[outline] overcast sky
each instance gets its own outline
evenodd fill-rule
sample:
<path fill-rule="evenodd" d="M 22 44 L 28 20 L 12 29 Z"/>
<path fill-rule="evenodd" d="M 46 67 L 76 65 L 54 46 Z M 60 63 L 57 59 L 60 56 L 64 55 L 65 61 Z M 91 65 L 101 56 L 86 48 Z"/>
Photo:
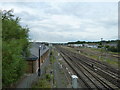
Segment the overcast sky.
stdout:
<path fill-rule="evenodd" d="M 22 3 L 18 2 L 17 3 L 13 2 L 9 3 L 7 2 L 1 2 L 0 5 L 0 9 L 4 10 L 8 10 L 13 9 L 15 15 L 20 17 L 21 19 L 20 23 L 24 26 L 28 25 L 28 26 L 30 29 L 29 35 L 32 40 L 50 42 L 63 42 L 83 40 L 88 41 L 98 41 L 102 38 L 105 40 L 118 39 L 118 3 L 116 2 L 20 2 Z"/>

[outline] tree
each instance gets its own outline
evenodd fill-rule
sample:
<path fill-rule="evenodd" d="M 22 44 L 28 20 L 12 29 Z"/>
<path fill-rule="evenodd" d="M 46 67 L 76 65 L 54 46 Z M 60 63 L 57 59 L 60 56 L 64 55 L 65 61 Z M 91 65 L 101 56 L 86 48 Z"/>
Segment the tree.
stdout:
<path fill-rule="evenodd" d="M 105 45 L 105 48 L 109 49 L 107 48 L 111 47 L 109 45 Z"/>
<path fill-rule="evenodd" d="M 117 47 L 111 46 L 108 48 L 108 50 L 113 52 L 117 52 Z"/>
<path fill-rule="evenodd" d="M 120 40 L 118 40 L 117 43 L 118 52 L 120 52 Z"/>
<path fill-rule="evenodd" d="M 2 79 L 3 87 L 5 87 L 9 86 L 13 83 L 17 81 L 20 77 L 24 73 L 26 65 L 24 58 L 25 57 L 28 55 L 29 55 L 29 44 L 28 39 L 29 41 L 28 35 L 29 29 L 26 27 L 22 27 L 19 23 L 20 19 L 19 17 L 15 17 L 12 13 L 13 13 L 13 10 L 5 11 L 6 10 L 2 11 L 2 30 L 3 28 L 2 35 L 2 64 L 3 64 L 2 67 L 3 71 L 2 69 L 3 76 Z"/>

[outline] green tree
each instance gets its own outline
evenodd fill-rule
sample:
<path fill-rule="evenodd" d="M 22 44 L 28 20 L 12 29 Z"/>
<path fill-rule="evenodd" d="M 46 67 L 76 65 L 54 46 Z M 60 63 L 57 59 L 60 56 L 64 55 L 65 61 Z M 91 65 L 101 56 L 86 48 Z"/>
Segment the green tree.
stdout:
<path fill-rule="evenodd" d="M 19 23 L 20 19 L 19 17 L 15 17 L 12 13 L 14 12 L 11 10 L 7 11 L 3 10 L 5 11 L 2 11 L 2 30 L 3 28 L 2 35 L 2 56 L 3 54 L 2 59 L 2 65 L 3 63 L 2 67 L 3 71 L 2 69 L 3 74 L 2 77 L 3 75 L 2 79 L 3 87 L 5 87 L 9 86 L 13 83 L 17 81 L 24 72 L 26 67 L 26 65 L 24 57 L 28 56 L 29 54 L 29 44 L 28 39 L 29 41 L 28 35 L 29 29 L 26 27 L 22 27 Z"/>
<path fill-rule="evenodd" d="M 117 43 L 118 52 L 120 52 L 120 40 L 118 40 Z"/>
<path fill-rule="evenodd" d="M 111 47 L 109 45 L 105 45 L 105 48 L 109 49 L 107 48 Z"/>
<path fill-rule="evenodd" d="M 111 46 L 108 48 L 108 50 L 113 52 L 117 52 L 117 47 Z"/>

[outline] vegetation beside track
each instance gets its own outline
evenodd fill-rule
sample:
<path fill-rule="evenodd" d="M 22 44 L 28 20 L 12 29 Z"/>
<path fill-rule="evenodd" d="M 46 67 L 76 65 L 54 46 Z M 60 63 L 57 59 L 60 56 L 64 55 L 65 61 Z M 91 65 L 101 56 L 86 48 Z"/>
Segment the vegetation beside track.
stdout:
<path fill-rule="evenodd" d="M 52 88 L 51 83 L 50 85 L 51 75 L 49 74 L 45 74 L 45 78 L 39 79 L 39 81 L 38 82 L 33 84 L 32 88 L 34 89 L 35 88 Z"/>
<path fill-rule="evenodd" d="M 49 89 L 53 87 L 53 83 L 54 77 L 52 70 L 52 67 L 54 66 L 52 66 L 55 61 L 55 59 L 53 55 L 54 51 L 53 53 L 53 50 L 51 50 L 50 55 L 50 64 L 49 65 L 45 67 L 45 74 L 41 76 L 37 82 L 33 83 L 32 88 L 32 89 L 37 88 L 48 88 Z"/>
<path fill-rule="evenodd" d="M 110 64 L 111 66 L 118 67 L 118 58 L 113 56 L 117 53 L 113 52 L 107 51 L 103 49 L 89 48 L 78 48 L 64 47 L 65 48 L 75 53 L 78 53 L 87 57 L 97 60 Z"/>

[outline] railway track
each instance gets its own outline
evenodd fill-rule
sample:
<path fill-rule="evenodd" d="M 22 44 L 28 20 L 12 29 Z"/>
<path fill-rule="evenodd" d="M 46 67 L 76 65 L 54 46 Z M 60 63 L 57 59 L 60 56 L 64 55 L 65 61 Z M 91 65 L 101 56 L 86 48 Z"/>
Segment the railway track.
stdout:
<path fill-rule="evenodd" d="M 79 73 L 81 72 L 77 72 L 78 69 L 72 65 L 73 64 L 69 62 L 67 57 L 66 57 L 62 54 L 61 54 L 64 59 L 67 63 L 72 69 L 75 74 L 79 77 L 79 79 L 83 80 L 82 81 L 85 85 L 85 87 L 90 88 L 92 87 L 83 79 L 83 77 L 86 78 Z M 80 82 L 81 81 L 79 81 L 79 82 Z"/>
<path fill-rule="evenodd" d="M 95 71 L 95 72 L 103 77 L 115 85 L 119 87 L 120 87 L 119 84 L 120 86 L 120 82 L 119 75 L 116 74 L 112 72 L 106 70 L 106 69 L 95 66 L 95 63 L 93 68 L 93 65 L 92 67 L 93 63 L 92 62 L 92 66 L 90 63 L 84 61 L 80 61 L 84 64 L 86 64 L 86 67 L 90 68 L 90 69 Z M 78 57 L 77 59 L 79 60 Z"/>
<path fill-rule="evenodd" d="M 112 83 L 119 87 L 120 87 L 119 84 L 120 86 L 120 78 L 119 74 L 120 72 L 119 71 L 115 69 L 110 67 L 110 66 L 103 64 L 105 63 L 98 62 L 88 58 L 83 58 L 80 56 L 75 57 L 74 55 L 72 56 L 79 60 L 84 64 L 86 64 L 87 67 L 92 69 L 92 70 L 96 69 L 97 70 L 96 73 L 97 73 L 105 78 Z M 85 60 L 87 61 L 84 61 Z"/>
<path fill-rule="evenodd" d="M 120 83 L 120 78 L 119 80 L 120 76 L 119 77 L 120 72 L 119 69 L 117 70 L 114 68 L 110 66 L 109 65 L 99 61 L 91 59 L 91 58 L 86 57 L 82 55 L 80 55 L 76 53 L 71 53 L 71 55 L 79 60 L 85 64 L 86 64 L 87 67 L 91 68 L 93 66 L 95 67 L 91 69 L 96 69 L 99 71 L 97 73 L 102 75 L 103 76 L 111 82 L 115 84 L 119 87 L 120 87 L 119 85 Z M 66 50 L 65 50 L 68 54 L 70 52 Z"/>
<path fill-rule="evenodd" d="M 110 76 L 110 75 L 113 76 L 113 74 L 109 73 L 108 75 L 108 71 L 107 74 L 104 75 L 104 77 L 103 77 L 100 75 L 106 73 L 103 69 L 104 72 L 103 72 L 97 68 L 96 68 L 94 67 L 96 69 L 98 70 L 97 71 L 93 69 L 93 67 L 94 66 L 90 66 L 94 63 L 91 64 L 91 62 L 89 61 L 90 64 L 86 64 L 89 63 L 84 59 L 79 57 L 73 53 L 69 52 L 68 51 L 63 49 L 59 47 L 57 47 L 57 48 L 61 54 L 62 56 L 68 64 L 75 72 L 77 76 L 81 79 L 82 79 L 82 80 L 85 84 L 87 88 L 95 88 L 99 89 L 104 88 L 102 89 L 106 88 L 104 89 L 110 89 L 110 90 L 118 88 L 114 82 L 114 84 L 108 81 L 110 80 L 106 80 L 105 75 L 106 77 L 106 75 Z M 116 75 L 115 77 L 117 77 Z M 113 78 L 112 79 L 113 81 Z"/>
<path fill-rule="evenodd" d="M 114 75 L 114 76 L 120 77 L 119 75 L 120 73 L 120 71 L 117 67 L 116 69 L 106 63 L 98 61 L 99 60 L 94 60 L 88 57 L 86 58 L 86 56 L 80 55 L 79 53 L 79 55 L 76 53 L 73 54 L 76 55 L 81 58 L 84 59 L 86 59 L 91 62 L 92 63 L 98 65 L 96 66 L 106 70 L 106 72 L 108 72 Z M 119 60 L 118 58 L 118 62 L 119 64 Z"/>

